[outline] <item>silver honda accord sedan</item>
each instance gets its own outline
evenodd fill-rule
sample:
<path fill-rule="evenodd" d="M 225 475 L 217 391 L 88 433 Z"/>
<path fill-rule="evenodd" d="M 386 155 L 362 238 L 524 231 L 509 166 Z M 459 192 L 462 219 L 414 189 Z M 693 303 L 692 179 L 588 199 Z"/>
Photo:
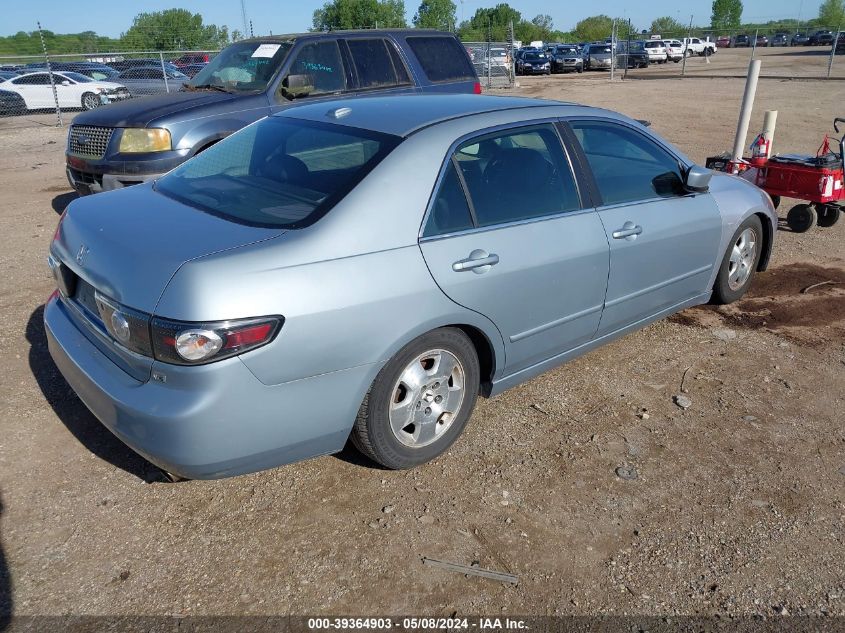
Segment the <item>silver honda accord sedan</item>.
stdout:
<path fill-rule="evenodd" d="M 646 324 L 698 303 L 735 301 L 745 293 L 755 272 L 767 267 L 777 220 L 768 195 L 741 179 L 704 170 L 644 126 L 615 112 L 557 102 L 499 97 L 446 95 L 359 98 L 307 104 L 251 124 L 154 182 L 72 202 L 61 220 L 48 256 L 58 287 L 44 311 L 50 352 L 61 373 L 94 415 L 122 441 L 167 472 L 185 478 L 215 478 L 250 472 L 341 450 L 348 440 L 369 457 L 389 468 L 416 467 L 445 451 L 464 430 L 479 394 L 490 397 Z"/>

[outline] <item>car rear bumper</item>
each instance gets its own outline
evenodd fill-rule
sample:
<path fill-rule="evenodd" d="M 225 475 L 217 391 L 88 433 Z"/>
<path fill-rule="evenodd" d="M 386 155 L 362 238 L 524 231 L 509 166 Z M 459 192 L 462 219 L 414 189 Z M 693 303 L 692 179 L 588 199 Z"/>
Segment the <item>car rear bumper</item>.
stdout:
<path fill-rule="evenodd" d="M 62 375 L 95 417 L 126 445 L 164 470 L 184 478 L 211 479 L 252 472 L 343 449 L 361 402 L 380 364 L 362 366 L 271 386 L 261 383 L 238 357 L 203 366 L 185 367 L 153 362 L 153 379 L 141 383 L 120 369 L 79 331 L 61 298 L 54 296 L 45 305 L 44 320 L 50 354 Z"/>

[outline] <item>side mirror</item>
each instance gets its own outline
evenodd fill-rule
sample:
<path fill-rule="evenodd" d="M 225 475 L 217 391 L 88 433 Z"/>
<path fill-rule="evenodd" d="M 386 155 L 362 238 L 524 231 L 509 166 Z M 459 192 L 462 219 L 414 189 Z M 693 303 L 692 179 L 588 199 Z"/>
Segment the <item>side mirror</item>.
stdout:
<path fill-rule="evenodd" d="M 688 191 L 702 193 L 708 190 L 710 181 L 712 176 L 712 171 L 698 165 L 694 165 L 688 170 L 685 181 L 685 187 Z"/>
<path fill-rule="evenodd" d="M 69 81 L 70 80 L 63 80 L 61 83 L 62 86 L 69 86 L 71 85 Z"/>
<path fill-rule="evenodd" d="M 280 88 L 282 95 L 289 99 L 294 99 L 307 96 L 314 88 L 311 82 L 311 76 L 302 74 L 291 74 L 284 78 L 281 84 Z"/>

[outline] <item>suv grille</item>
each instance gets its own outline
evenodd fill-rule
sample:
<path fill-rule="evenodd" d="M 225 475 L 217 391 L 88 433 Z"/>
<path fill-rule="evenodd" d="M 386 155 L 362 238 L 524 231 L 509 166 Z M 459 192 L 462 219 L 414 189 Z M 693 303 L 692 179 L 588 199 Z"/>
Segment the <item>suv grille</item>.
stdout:
<path fill-rule="evenodd" d="M 109 141 L 114 128 L 80 125 L 71 125 L 68 141 L 68 152 L 72 154 L 76 154 L 89 157 L 102 158 L 105 154 Z"/>

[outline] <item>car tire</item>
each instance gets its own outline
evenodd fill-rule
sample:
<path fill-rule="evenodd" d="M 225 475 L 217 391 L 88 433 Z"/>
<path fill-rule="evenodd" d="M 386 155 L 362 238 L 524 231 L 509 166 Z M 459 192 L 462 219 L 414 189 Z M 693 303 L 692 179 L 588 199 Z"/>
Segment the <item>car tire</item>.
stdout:
<path fill-rule="evenodd" d="M 839 221 L 841 213 L 840 207 L 835 205 L 824 205 L 817 208 L 817 226 L 824 228 L 828 228 L 834 226 Z"/>
<path fill-rule="evenodd" d="M 83 110 L 93 110 L 101 105 L 100 101 L 96 94 L 89 92 L 85 92 L 81 97 L 81 106 Z"/>
<path fill-rule="evenodd" d="M 576 72 L 580 74 L 581 73 L 583 72 L 583 67 L 577 67 L 576 70 Z"/>
<path fill-rule="evenodd" d="M 728 304 L 736 301 L 744 295 L 748 288 L 754 275 L 762 253 L 763 241 L 762 224 L 758 216 L 752 215 L 741 224 L 734 234 L 723 257 L 715 282 L 711 302 L 717 304 Z"/>
<path fill-rule="evenodd" d="M 382 368 L 363 401 L 350 437 L 353 444 L 363 454 L 389 469 L 406 469 L 428 462 L 447 450 L 463 431 L 475 406 L 480 386 L 480 369 L 477 353 L 469 337 L 462 330 L 447 327 L 432 331 L 407 344 Z M 440 403 L 451 401 L 455 410 L 449 411 Z"/>
<path fill-rule="evenodd" d="M 791 208 L 787 215 L 787 223 L 790 229 L 796 233 L 802 233 L 807 231 L 817 222 L 817 215 L 815 210 L 810 204 L 798 204 Z"/>

